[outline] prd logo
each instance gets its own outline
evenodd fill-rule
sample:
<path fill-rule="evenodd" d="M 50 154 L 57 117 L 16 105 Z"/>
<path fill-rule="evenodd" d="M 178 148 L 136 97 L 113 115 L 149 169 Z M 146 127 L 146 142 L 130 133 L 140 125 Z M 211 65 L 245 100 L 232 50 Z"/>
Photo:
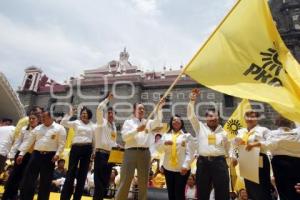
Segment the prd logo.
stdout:
<path fill-rule="evenodd" d="M 243 74 L 245 76 L 249 76 L 253 77 L 253 80 L 268 84 L 269 85 L 276 87 L 282 87 L 283 85 L 282 81 L 280 80 L 279 76 L 282 72 L 283 70 L 285 74 L 287 72 L 283 69 L 282 64 L 279 60 L 279 56 L 277 51 L 274 49 L 270 48 L 265 52 L 261 52 L 260 54 L 262 57 L 263 64 L 264 65 L 260 66 L 254 63 L 252 63 L 249 67 Z"/>

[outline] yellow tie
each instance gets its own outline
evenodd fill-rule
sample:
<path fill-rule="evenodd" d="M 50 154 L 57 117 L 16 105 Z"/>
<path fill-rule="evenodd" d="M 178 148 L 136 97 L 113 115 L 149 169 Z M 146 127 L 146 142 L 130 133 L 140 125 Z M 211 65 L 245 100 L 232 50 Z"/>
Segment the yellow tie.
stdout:
<path fill-rule="evenodd" d="M 176 167 L 178 164 L 177 152 L 177 148 L 176 141 L 177 143 L 177 138 L 180 134 L 180 132 L 175 132 L 177 133 L 173 133 L 172 136 L 172 144 L 170 164 L 171 166 Z"/>
<path fill-rule="evenodd" d="M 247 146 L 249 138 L 252 133 L 251 131 L 249 132 L 244 133 L 243 137 L 242 138 L 242 139 L 245 143 Z"/>

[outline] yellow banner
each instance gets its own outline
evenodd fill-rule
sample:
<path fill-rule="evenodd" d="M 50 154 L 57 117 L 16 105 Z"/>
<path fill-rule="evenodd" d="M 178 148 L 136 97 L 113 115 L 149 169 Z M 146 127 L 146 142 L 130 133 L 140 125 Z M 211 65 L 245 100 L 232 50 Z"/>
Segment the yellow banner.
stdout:
<path fill-rule="evenodd" d="M 239 0 L 233 8 L 198 52 L 189 63 L 185 69 L 186 74 L 196 81 L 210 88 L 233 96 L 265 102 L 271 104 L 273 108 L 283 115 L 291 120 L 300 122 L 300 65 L 293 57 L 283 42 L 275 26 L 266 0 Z"/>
<path fill-rule="evenodd" d="M 239 104 L 228 120 L 224 125 L 223 129 L 227 132 L 229 140 L 230 139 L 235 138 L 237 134 L 239 129 L 247 127 L 246 126 L 245 120 L 244 118 L 244 114 L 246 111 L 251 109 L 251 106 L 248 100 L 247 99 L 243 99 Z"/>

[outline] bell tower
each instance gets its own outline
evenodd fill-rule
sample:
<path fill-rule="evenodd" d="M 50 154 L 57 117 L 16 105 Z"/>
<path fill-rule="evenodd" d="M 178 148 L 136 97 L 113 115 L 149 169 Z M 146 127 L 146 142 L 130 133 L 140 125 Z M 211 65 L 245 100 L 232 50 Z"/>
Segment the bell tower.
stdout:
<path fill-rule="evenodd" d="M 21 89 L 21 90 L 26 91 L 30 91 L 37 92 L 38 88 L 38 85 L 42 74 L 42 70 L 36 67 L 33 66 L 25 69 L 25 74 Z"/>

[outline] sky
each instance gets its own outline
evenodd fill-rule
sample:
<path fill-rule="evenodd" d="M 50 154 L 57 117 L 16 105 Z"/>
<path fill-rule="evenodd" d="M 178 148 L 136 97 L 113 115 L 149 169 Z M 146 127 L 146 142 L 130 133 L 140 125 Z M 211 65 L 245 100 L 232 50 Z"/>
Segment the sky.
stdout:
<path fill-rule="evenodd" d="M 21 85 L 24 75 L 24 69 L 30 66 L 38 67 L 51 78 L 61 83 L 72 76 L 78 77 L 85 69 L 94 69 L 102 66 L 114 59 L 119 59 L 119 54 L 125 46 L 130 55 L 129 61 L 144 70 L 162 71 L 163 67 L 178 69 L 180 65 L 185 65 L 201 46 L 234 4 L 235 0 L 41 0 L 0 0 L 0 71 L 4 73 L 14 89 Z"/>

